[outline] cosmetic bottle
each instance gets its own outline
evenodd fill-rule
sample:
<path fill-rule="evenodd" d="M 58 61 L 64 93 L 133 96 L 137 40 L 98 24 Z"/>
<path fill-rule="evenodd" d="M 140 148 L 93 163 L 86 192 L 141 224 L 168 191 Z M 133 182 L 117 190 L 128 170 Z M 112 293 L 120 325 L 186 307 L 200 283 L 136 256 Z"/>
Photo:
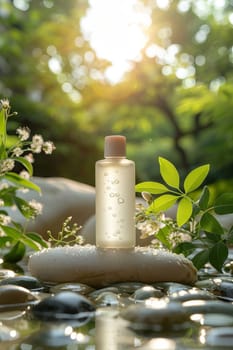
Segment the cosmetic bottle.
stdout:
<path fill-rule="evenodd" d="M 126 137 L 119 135 L 105 136 L 104 155 L 105 159 L 97 161 L 95 170 L 96 180 L 96 245 L 100 248 L 110 248 L 129 249 L 135 247 L 135 222 L 134 218 L 135 214 L 135 163 L 126 158 Z"/>

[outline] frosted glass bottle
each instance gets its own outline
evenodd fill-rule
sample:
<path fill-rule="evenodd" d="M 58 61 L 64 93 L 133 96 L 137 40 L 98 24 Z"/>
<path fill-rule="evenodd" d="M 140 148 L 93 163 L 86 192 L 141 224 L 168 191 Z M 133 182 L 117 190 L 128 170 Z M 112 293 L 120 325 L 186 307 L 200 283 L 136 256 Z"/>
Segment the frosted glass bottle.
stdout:
<path fill-rule="evenodd" d="M 96 245 L 100 248 L 117 248 L 128 249 L 135 247 L 135 222 L 134 218 L 135 214 L 135 164 L 133 161 L 126 159 L 126 137 L 119 135 L 105 136 L 105 146 L 104 155 L 105 159 L 96 162 Z"/>

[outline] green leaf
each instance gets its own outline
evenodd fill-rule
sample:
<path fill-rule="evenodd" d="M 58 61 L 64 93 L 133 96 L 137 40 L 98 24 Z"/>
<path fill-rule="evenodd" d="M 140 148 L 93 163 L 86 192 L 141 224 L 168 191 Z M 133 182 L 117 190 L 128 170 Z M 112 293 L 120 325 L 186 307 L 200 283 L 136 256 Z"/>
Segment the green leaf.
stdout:
<path fill-rule="evenodd" d="M 228 256 L 228 249 L 226 245 L 222 242 L 221 241 L 217 243 L 210 249 L 209 258 L 209 260 L 211 264 L 214 268 L 220 272 L 221 272 L 222 268 L 223 265 Z"/>
<path fill-rule="evenodd" d="M 212 244 L 215 243 L 219 242 L 221 238 L 221 235 L 211 232 L 205 232 L 206 237 L 205 241 L 206 241 Z"/>
<path fill-rule="evenodd" d="M 233 192 L 229 193 L 225 193 L 219 196 L 216 200 L 214 207 L 215 212 L 220 215 L 233 213 Z"/>
<path fill-rule="evenodd" d="M 174 253 L 179 254 L 184 254 L 182 255 L 187 256 L 189 255 L 194 251 L 196 247 L 193 243 L 189 242 L 182 242 L 178 244 L 177 244 L 173 250 Z"/>
<path fill-rule="evenodd" d="M 201 228 L 205 231 L 217 234 L 221 234 L 220 235 L 224 233 L 224 231 L 221 225 L 213 215 L 207 212 L 206 213 L 205 212 L 201 218 L 200 223 Z"/>
<path fill-rule="evenodd" d="M 9 252 L 3 256 L 3 258 L 4 262 L 15 263 L 19 261 L 24 257 L 26 249 L 25 250 L 25 246 L 22 242 L 18 241 L 11 249 L 10 252 Z"/>
<path fill-rule="evenodd" d="M 232 228 L 228 231 L 227 235 L 227 239 L 225 240 L 227 240 L 227 244 L 232 245 L 233 245 L 233 232 Z"/>
<path fill-rule="evenodd" d="M 5 247 L 6 245 L 6 243 L 12 242 L 12 239 L 10 237 L 6 236 L 2 236 L 1 238 L 0 236 L 0 247 Z"/>
<path fill-rule="evenodd" d="M 168 237 L 170 233 L 170 231 L 169 227 L 166 226 L 162 228 L 157 232 L 156 237 L 164 246 L 170 250 L 172 246 L 170 241 L 169 241 Z"/>
<path fill-rule="evenodd" d="M 178 196 L 167 194 L 165 194 L 155 199 L 150 207 L 148 207 L 148 210 L 152 210 L 152 212 L 158 212 L 166 210 L 172 206 L 177 200 L 180 197 Z"/>
<path fill-rule="evenodd" d="M 208 208 L 209 198 L 210 195 L 209 190 L 207 186 L 204 186 L 204 187 L 201 194 L 199 201 L 199 206 L 202 210 L 206 210 Z"/>
<path fill-rule="evenodd" d="M 32 239 L 32 240 L 36 242 L 41 246 L 45 248 L 48 248 L 48 244 L 47 243 L 38 233 L 32 232 L 28 232 L 26 235 Z"/>
<path fill-rule="evenodd" d="M 209 260 L 209 250 L 207 249 L 205 249 L 201 251 L 196 254 L 192 259 L 192 261 L 194 265 L 198 270 L 202 268 Z"/>
<path fill-rule="evenodd" d="M 4 201 L 4 205 L 5 207 L 9 207 L 14 205 L 14 194 L 12 193 L 8 193 L 10 194 L 5 194 L 4 196 L 0 196 L 0 198 Z"/>
<path fill-rule="evenodd" d="M 159 156 L 160 172 L 160 173 L 164 181 L 170 186 L 175 188 L 179 188 L 180 180 L 179 174 L 175 166 L 169 161 L 164 158 L 160 157 Z"/>
<path fill-rule="evenodd" d="M 18 157 L 16 158 L 12 158 L 16 161 L 22 164 L 28 172 L 31 177 L 33 174 L 33 167 L 31 163 L 26 159 L 23 157 Z"/>
<path fill-rule="evenodd" d="M 188 193 L 193 191 L 197 189 L 203 182 L 208 174 L 210 166 L 208 165 L 210 164 L 207 164 L 196 168 L 189 173 L 186 177 L 184 181 L 184 187 L 185 193 Z"/>
<path fill-rule="evenodd" d="M 26 200 L 23 199 L 19 197 L 15 197 L 15 203 L 17 206 L 19 210 L 25 218 L 30 219 L 31 219 L 34 213 L 33 209 L 31 207 Z"/>
<path fill-rule="evenodd" d="M 151 182 L 147 181 L 149 182 L 144 182 L 140 183 L 135 186 L 135 191 L 138 192 L 148 192 L 152 194 L 159 194 L 164 193 L 169 191 L 169 189 L 164 185 L 158 182 Z"/>
<path fill-rule="evenodd" d="M 37 243 L 32 239 L 26 235 L 24 234 L 23 236 L 22 234 L 21 241 L 22 242 L 26 245 L 34 250 L 39 251 L 37 250 L 41 250 L 40 249 Z"/>
<path fill-rule="evenodd" d="M 21 239 L 22 233 L 18 230 L 14 228 L 9 226 L 1 225 L 1 229 L 3 230 L 6 235 L 12 238 L 17 241 Z"/>
<path fill-rule="evenodd" d="M 40 187 L 30 181 L 23 178 L 17 174 L 10 172 L 9 172 L 4 175 L 5 179 L 16 184 L 17 186 L 22 187 L 23 187 L 34 190 L 38 192 L 41 192 Z"/>
<path fill-rule="evenodd" d="M 177 212 L 176 218 L 178 226 L 180 227 L 186 223 L 190 218 L 192 214 L 193 208 L 191 200 L 187 197 L 183 197 L 178 203 Z"/>

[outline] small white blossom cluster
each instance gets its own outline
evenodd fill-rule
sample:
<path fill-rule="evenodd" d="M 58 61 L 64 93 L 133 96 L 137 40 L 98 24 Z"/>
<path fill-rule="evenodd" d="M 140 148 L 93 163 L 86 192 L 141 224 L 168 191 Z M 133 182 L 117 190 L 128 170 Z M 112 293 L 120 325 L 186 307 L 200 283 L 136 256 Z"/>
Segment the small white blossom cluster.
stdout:
<path fill-rule="evenodd" d="M 12 171 L 15 165 L 15 161 L 13 159 L 7 158 L 8 159 L 1 160 L 0 163 L 0 175 L 5 174 L 7 172 L 8 172 Z"/>
<path fill-rule="evenodd" d="M 155 236 L 161 228 L 165 226 L 164 222 L 165 220 L 165 216 L 163 213 L 159 213 L 157 216 L 148 214 L 146 214 L 146 206 L 145 208 L 143 204 L 137 204 L 136 209 L 136 227 L 141 233 L 140 238 L 143 239 L 147 238 L 150 236 Z"/>
<path fill-rule="evenodd" d="M 191 236 L 189 232 L 177 226 L 174 221 L 170 218 L 165 216 L 165 214 L 161 212 L 156 215 L 147 212 L 148 206 L 144 206 L 143 204 L 137 204 L 136 209 L 136 215 L 135 219 L 136 223 L 136 227 L 141 233 L 140 238 L 142 239 L 151 238 L 150 244 L 154 247 L 158 249 L 164 248 L 162 242 L 158 239 L 157 235 L 161 229 L 165 227 L 169 228 L 169 233 L 166 238 L 167 242 L 169 243 L 171 247 L 175 247 L 178 243 L 191 241 Z M 144 193 L 143 199 L 147 199 L 150 204 L 152 199 Z"/>
<path fill-rule="evenodd" d="M 45 143 L 44 141 L 42 148 L 46 155 L 47 154 L 51 154 L 55 148 L 54 144 L 52 144 L 54 143 L 50 141 L 46 141 Z"/>
<path fill-rule="evenodd" d="M 27 127 L 19 127 L 18 129 L 17 127 L 16 133 L 17 133 L 20 140 L 21 141 L 25 141 L 29 139 L 30 135 L 30 129 Z"/>
<path fill-rule="evenodd" d="M 10 216 L 2 214 L 0 214 L 0 225 L 2 225 L 6 226 L 10 224 L 11 223 L 11 219 Z"/>
<path fill-rule="evenodd" d="M 8 110 L 10 109 L 10 104 L 8 99 L 1 99 L 0 101 L 0 105 L 1 105 L 3 109 Z"/>
<path fill-rule="evenodd" d="M 25 155 L 24 158 L 30 163 L 34 163 L 34 157 L 32 153 L 29 153 Z"/>
<path fill-rule="evenodd" d="M 43 205 L 39 202 L 35 200 L 32 200 L 28 202 L 29 205 L 33 212 L 32 216 L 33 218 L 42 213 Z"/>
<path fill-rule="evenodd" d="M 37 154 L 42 152 L 43 150 L 45 154 L 52 154 L 52 153 L 55 149 L 53 142 L 49 141 L 44 141 L 42 136 L 37 134 L 36 133 L 33 137 L 32 135 L 32 141 L 30 142 L 28 141 L 30 144 L 29 150 L 33 153 Z M 17 129 L 17 133 L 20 140 L 22 142 L 29 140 L 30 134 L 30 129 L 26 127 L 21 127 Z M 23 150 L 19 147 L 17 147 L 13 149 L 13 154 L 16 156 L 20 156 L 26 150 Z"/>
<path fill-rule="evenodd" d="M 43 143 L 44 143 L 43 139 L 41 135 L 35 135 L 32 137 L 31 150 L 34 153 L 40 153 L 42 151 Z"/>
<path fill-rule="evenodd" d="M 40 135 L 35 135 L 32 137 L 31 150 L 34 153 L 39 153 L 42 151 L 46 152 L 44 153 L 47 154 L 52 154 L 52 153 L 55 148 L 54 143 L 50 141 L 45 141 L 44 143 L 43 137 Z"/>

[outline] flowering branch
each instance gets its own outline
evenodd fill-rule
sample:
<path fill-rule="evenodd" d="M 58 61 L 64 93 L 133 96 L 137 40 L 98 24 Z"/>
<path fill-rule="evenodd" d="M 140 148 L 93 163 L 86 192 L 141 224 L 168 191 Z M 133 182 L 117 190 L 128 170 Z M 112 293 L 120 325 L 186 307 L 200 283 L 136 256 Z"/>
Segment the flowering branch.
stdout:
<path fill-rule="evenodd" d="M 9 217 L 7 208 L 17 207 L 21 214 L 25 217 L 27 222 L 42 213 L 42 204 L 34 200 L 26 201 L 18 195 L 22 191 L 32 190 L 40 192 L 40 188 L 29 180 L 33 174 L 33 169 L 34 155 L 43 152 L 46 154 L 51 154 L 55 148 L 54 144 L 50 141 L 44 141 L 41 135 L 33 135 L 30 141 L 30 129 L 27 127 L 20 127 L 15 131 L 18 138 L 15 144 L 8 148 L 7 145 L 7 123 L 9 118 L 18 114 L 15 112 L 11 113 L 10 103 L 7 99 L 0 100 L 0 207 L 0 248 L 5 248 L 10 245 L 10 251 L 2 257 L 6 261 L 15 262 L 22 259 L 25 253 L 26 246 L 36 250 L 42 247 L 47 247 L 47 243 L 36 233 L 32 232 L 26 232 L 26 226 L 24 227 L 19 223 L 14 222 L 13 218 Z M 17 162 L 24 168 L 19 174 L 14 171 Z"/>

